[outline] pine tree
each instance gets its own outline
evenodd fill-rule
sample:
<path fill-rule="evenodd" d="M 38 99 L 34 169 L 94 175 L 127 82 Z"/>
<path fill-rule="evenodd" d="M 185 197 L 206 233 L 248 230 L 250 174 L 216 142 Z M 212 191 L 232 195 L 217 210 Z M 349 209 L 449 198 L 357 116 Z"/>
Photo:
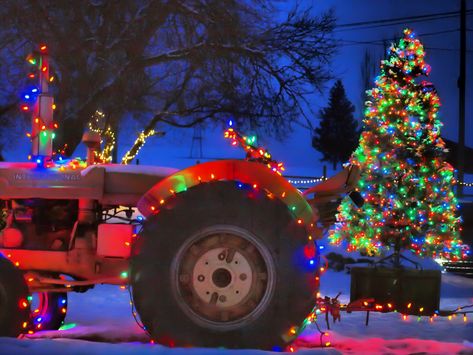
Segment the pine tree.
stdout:
<path fill-rule="evenodd" d="M 444 141 L 440 137 L 441 122 L 438 117 L 439 98 L 433 85 L 425 81 L 417 82 L 416 77 L 429 74 L 430 68 L 425 62 L 423 46 L 411 30 L 406 29 L 398 44 L 390 46 L 388 59 L 381 61 L 381 74 L 375 81 L 376 87 L 369 91 L 370 100 L 366 104 L 364 127 L 358 146 L 349 161 L 361 168 L 361 176 L 357 188 L 366 202 L 359 210 L 345 198 L 339 208 L 336 225 L 330 232 L 330 241 L 338 245 L 345 239 L 349 251 L 357 250 L 366 251 L 371 255 L 379 253 L 381 247 L 397 243 L 401 248 L 408 249 L 421 256 L 445 257 L 454 260 L 465 256 L 468 251 L 464 250 L 459 239 L 460 219 L 457 215 L 457 200 L 452 189 L 455 182 L 453 167 L 445 161 L 446 150 Z"/>
<path fill-rule="evenodd" d="M 346 96 L 345 90 L 341 81 L 337 80 L 330 92 L 329 102 L 328 106 L 320 110 L 319 114 L 321 119 L 320 126 L 315 129 L 312 140 L 312 146 L 324 155 L 321 161 L 328 161 L 332 163 L 335 170 L 337 163 L 343 163 L 347 161 L 357 145 L 359 135 L 358 124 L 354 118 L 353 114 L 355 109 L 353 105 Z"/>

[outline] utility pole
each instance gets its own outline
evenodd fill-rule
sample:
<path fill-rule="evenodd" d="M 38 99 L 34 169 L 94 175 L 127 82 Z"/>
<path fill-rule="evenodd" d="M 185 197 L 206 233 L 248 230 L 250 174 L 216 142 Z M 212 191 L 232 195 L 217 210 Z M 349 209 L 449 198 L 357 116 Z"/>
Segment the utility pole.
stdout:
<path fill-rule="evenodd" d="M 459 93 L 459 116 L 458 139 L 458 153 L 457 157 L 458 163 L 458 178 L 459 182 L 457 191 L 458 197 L 462 197 L 463 193 L 463 187 L 461 183 L 464 181 L 464 170 L 465 136 L 465 92 L 466 70 L 466 0 L 461 0 L 460 19 L 460 64 L 458 81 Z"/>
<path fill-rule="evenodd" d="M 194 126 L 194 133 L 192 139 L 191 147 L 190 152 L 190 158 L 196 158 L 201 159 L 203 158 L 202 141 L 203 140 L 202 133 L 202 128 L 201 124 L 198 124 Z"/>

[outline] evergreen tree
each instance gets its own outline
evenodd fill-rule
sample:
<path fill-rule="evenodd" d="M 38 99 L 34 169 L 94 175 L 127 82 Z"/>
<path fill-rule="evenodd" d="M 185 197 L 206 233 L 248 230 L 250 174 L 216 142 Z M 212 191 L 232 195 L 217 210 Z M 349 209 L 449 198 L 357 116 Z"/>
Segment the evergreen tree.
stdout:
<path fill-rule="evenodd" d="M 353 105 L 346 96 L 345 90 L 341 81 L 337 80 L 330 92 L 329 102 L 328 106 L 320 110 L 320 117 L 321 119 L 320 126 L 315 129 L 312 140 L 312 146 L 317 150 L 323 154 L 322 161 L 328 161 L 332 163 L 335 170 L 338 163 L 343 163 L 347 161 L 357 145 L 359 135 L 358 124 L 354 118 L 353 114 L 355 109 Z"/>
<path fill-rule="evenodd" d="M 358 147 L 349 161 L 361 168 L 361 176 L 357 188 L 366 202 L 359 210 L 345 198 L 340 206 L 336 225 L 330 232 L 331 241 L 338 244 L 346 239 L 348 251 L 359 250 L 366 251 L 370 254 L 377 254 L 381 247 L 396 244 L 402 248 L 409 249 L 419 255 L 449 258 L 454 260 L 465 256 L 468 251 L 462 249 L 459 237 L 460 219 L 457 215 L 457 201 L 452 189 L 455 182 L 453 168 L 445 160 L 445 144 L 440 135 L 441 122 L 438 117 L 439 98 L 433 85 L 425 81 L 417 82 L 416 77 L 429 74 L 430 68 L 425 62 L 423 46 L 411 30 L 405 29 L 403 38 L 399 40 L 397 45 L 391 45 L 388 59 L 381 61 L 381 74 L 375 81 L 376 86 L 369 92 L 370 98 L 366 105 L 364 127 Z"/>

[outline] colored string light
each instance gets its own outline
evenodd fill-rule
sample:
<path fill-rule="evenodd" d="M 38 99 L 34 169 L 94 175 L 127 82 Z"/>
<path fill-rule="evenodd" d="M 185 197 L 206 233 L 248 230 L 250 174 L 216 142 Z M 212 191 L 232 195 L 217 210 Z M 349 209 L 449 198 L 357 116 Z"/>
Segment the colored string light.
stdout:
<path fill-rule="evenodd" d="M 318 183 L 327 180 L 327 177 L 321 176 L 323 177 L 299 178 L 288 178 L 287 180 L 292 184 L 297 186 L 300 185 L 308 185 Z M 473 182 L 471 183 L 469 182 L 457 181 L 457 184 L 462 185 L 468 187 L 473 187 Z"/>
<path fill-rule="evenodd" d="M 355 312 L 377 312 L 381 313 L 392 312 L 397 312 L 396 307 L 407 311 L 400 314 L 402 320 L 409 321 L 409 315 L 417 315 L 417 321 L 421 321 L 422 317 L 428 317 L 431 324 L 436 317 L 444 317 L 451 321 L 458 315 L 462 317 L 463 324 L 468 322 L 467 314 L 473 313 L 473 311 L 466 311 L 464 309 L 473 308 L 473 304 L 458 307 L 454 310 L 441 311 L 437 310 L 432 314 L 424 314 L 424 307 L 416 305 L 415 310 L 413 303 L 409 302 L 403 305 L 396 305 L 392 302 L 381 304 L 373 302 L 373 300 L 359 300 L 349 304 L 342 304 L 338 301 L 339 293 L 336 297 L 332 298 L 318 294 L 317 293 L 316 304 L 313 310 L 306 319 L 301 327 L 296 329 L 292 328 L 289 330 L 289 334 L 300 334 L 309 324 L 314 324 L 321 335 L 320 338 L 320 347 L 331 346 L 331 342 L 327 340 L 323 340 L 323 336 L 328 336 L 329 334 L 321 330 L 317 322 L 318 318 L 324 315 L 329 329 L 328 319 L 328 315 L 332 315 L 333 321 L 341 321 L 340 312 L 343 311 L 350 313 Z M 409 313 L 410 309 L 414 312 Z"/>
<path fill-rule="evenodd" d="M 242 135 L 236 131 L 232 128 L 228 128 L 224 133 L 224 137 L 231 140 L 231 144 L 234 146 L 240 145 L 247 153 L 246 159 L 250 161 L 256 161 L 266 165 L 270 169 L 280 175 L 282 175 L 282 173 L 285 169 L 282 162 L 278 162 L 272 159 L 270 153 L 266 150 L 264 148 L 253 145 L 256 141 L 256 137 L 254 136 L 247 137 Z"/>
<path fill-rule="evenodd" d="M 468 187 L 473 187 L 473 183 L 469 183 L 461 181 L 459 181 L 458 184 Z"/>
<path fill-rule="evenodd" d="M 49 71 L 48 50 L 46 45 L 39 45 L 39 51 L 35 51 L 27 56 L 26 60 L 36 69 L 28 74 L 29 79 L 37 81 L 34 86 L 29 86 L 24 94 L 22 95 L 24 102 L 21 106 L 21 110 L 25 112 L 32 112 L 32 131 L 25 134 L 30 139 L 33 144 L 33 151 L 29 158 L 37 163 L 38 167 L 47 168 L 54 166 L 51 155 L 52 140 L 54 140 L 56 135 L 55 131 L 58 127 L 57 123 L 53 121 L 53 115 L 52 111 L 56 108 L 48 89 L 48 84 L 53 81 L 53 77 L 49 76 Z M 40 101 L 40 97 L 45 98 Z"/>

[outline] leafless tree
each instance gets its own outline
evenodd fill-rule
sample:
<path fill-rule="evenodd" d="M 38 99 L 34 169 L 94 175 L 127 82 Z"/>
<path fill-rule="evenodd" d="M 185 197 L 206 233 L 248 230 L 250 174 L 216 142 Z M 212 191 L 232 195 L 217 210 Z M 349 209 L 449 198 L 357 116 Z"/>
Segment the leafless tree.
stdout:
<path fill-rule="evenodd" d="M 0 70 L 0 77 L 16 78 L 12 89 L 19 90 L 26 69 L 22 61 L 27 53 L 40 42 L 48 45 L 53 69 L 57 77 L 56 88 L 57 116 L 61 127 L 55 143 L 60 147 L 67 142 L 71 153 L 80 141 L 83 130 L 90 116 L 99 108 L 111 118 L 109 123 L 118 130 L 124 117 L 132 117 L 140 122 L 145 133 L 159 126 L 189 127 L 202 122 L 216 123 L 231 117 L 241 125 L 281 136 L 303 112 L 308 95 L 321 90 L 330 76 L 328 65 L 335 48 L 330 35 L 334 25 L 332 12 L 313 16 L 311 10 L 295 8 L 283 20 L 271 1 L 259 0 L 139 0 L 135 1 L 93 0 L 3 0 L 0 9 L 0 59 L 6 63 Z M 0 103 L 11 104 L 13 95 L 0 96 Z"/>

